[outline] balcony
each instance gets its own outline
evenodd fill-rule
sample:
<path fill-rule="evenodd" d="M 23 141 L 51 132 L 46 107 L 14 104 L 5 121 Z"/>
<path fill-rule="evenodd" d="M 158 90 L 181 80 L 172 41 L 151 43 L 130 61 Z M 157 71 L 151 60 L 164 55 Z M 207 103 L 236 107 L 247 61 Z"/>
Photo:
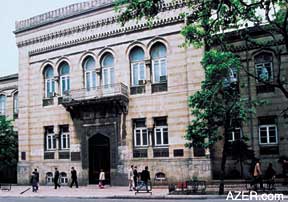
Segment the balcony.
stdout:
<path fill-rule="evenodd" d="M 88 89 L 86 88 L 74 90 L 71 90 L 69 95 L 64 96 L 61 101 L 62 104 L 65 105 L 69 104 L 83 102 L 83 101 L 100 100 L 118 96 L 124 97 L 128 99 L 128 87 L 122 83 L 118 83 L 116 84 L 112 84 L 108 85 L 100 86 L 93 88 Z"/>
<path fill-rule="evenodd" d="M 64 96 L 60 99 L 58 99 L 58 103 L 63 105 L 66 109 L 68 111 L 71 113 L 72 117 L 78 116 L 82 119 L 86 117 L 86 113 L 90 114 L 89 116 L 93 117 L 95 114 L 93 116 L 92 112 L 97 112 L 105 113 L 105 111 L 110 111 L 114 109 L 120 109 L 121 111 L 126 113 L 128 110 L 128 101 L 129 103 L 128 94 L 128 87 L 121 83 L 114 84 L 101 86 L 94 87 L 95 88 L 71 90 L 69 94 Z"/>

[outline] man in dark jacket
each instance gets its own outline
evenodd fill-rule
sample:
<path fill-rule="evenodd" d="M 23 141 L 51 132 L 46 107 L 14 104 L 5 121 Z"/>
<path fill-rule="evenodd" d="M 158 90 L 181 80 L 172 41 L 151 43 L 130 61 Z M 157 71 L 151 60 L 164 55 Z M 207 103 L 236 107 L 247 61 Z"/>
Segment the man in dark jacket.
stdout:
<path fill-rule="evenodd" d="M 134 189 L 135 191 L 138 185 L 138 175 L 137 166 L 134 166 L 133 175 L 134 187 Z"/>
<path fill-rule="evenodd" d="M 54 185 L 56 190 L 58 186 L 60 189 L 60 184 L 58 183 L 60 174 L 59 173 L 58 169 L 56 168 L 55 167 L 54 178 Z"/>
<path fill-rule="evenodd" d="M 70 185 L 71 189 L 73 186 L 75 182 L 76 188 L 78 188 L 77 173 L 75 169 L 74 168 L 73 166 L 71 169 L 71 177 L 72 181 Z"/>
<path fill-rule="evenodd" d="M 34 168 L 33 175 L 34 173 L 36 178 L 37 184 L 37 192 L 39 188 L 39 173 L 36 168 L 35 170 Z"/>
<path fill-rule="evenodd" d="M 147 167 L 146 165 L 145 170 L 142 171 L 141 175 L 141 179 L 143 182 L 146 188 L 147 193 L 149 191 L 148 188 L 148 180 L 150 180 L 150 172 L 148 170 L 148 165 Z"/>
<path fill-rule="evenodd" d="M 33 192 L 37 192 L 38 188 L 37 177 L 33 171 L 30 181 L 30 182 L 32 186 L 32 190 Z"/>

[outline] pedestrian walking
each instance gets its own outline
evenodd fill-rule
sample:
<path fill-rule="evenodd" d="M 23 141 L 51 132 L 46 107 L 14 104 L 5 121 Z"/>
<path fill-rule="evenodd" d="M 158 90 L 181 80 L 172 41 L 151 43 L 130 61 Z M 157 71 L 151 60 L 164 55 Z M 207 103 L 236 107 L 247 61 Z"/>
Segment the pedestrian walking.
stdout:
<path fill-rule="evenodd" d="M 59 176 L 60 176 L 59 172 L 57 168 L 55 168 L 54 177 L 54 186 L 56 190 L 58 186 L 60 188 L 61 187 L 59 183 Z"/>
<path fill-rule="evenodd" d="M 103 169 L 100 170 L 99 181 L 99 187 L 100 189 L 104 189 L 105 174 L 105 171 L 104 173 Z"/>
<path fill-rule="evenodd" d="M 263 189 L 263 184 L 262 175 L 261 164 L 259 159 L 256 159 L 256 161 L 253 172 L 253 176 L 254 186 L 255 190 L 257 190 L 257 185 L 259 182 L 260 186 L 260 189 Z"/>
<path fill-rule="evenodd" d="M 138 183 L 138 175 L 137 166 L 134 166 L 133 173 L 134 188 L 134 190 L 136 190 Z"/>
<path fill-rule="evenodd" d="M 128 184 L 129 188 L 129 191 L 132 191 L 133 185 L 133 176 L 134 178 L 133 173 L 133 166 L 132 164 L 128 171 L 128 182 L 129 186 Z"/>
<path fill-rule="evenodd" d="M 76 189 L 77 188 L 78 188 L 77 173 L 75 169 L 74 168 L 73 166 L 71 169 L 71 177 L 72 181 L 70 185 L 71 189 L 73 186 L 75 182 Z"/>
<path fill-rule="evenodd" d="M 38 186 L 37 177 L 35 173 L 33 172 L 31 176 L 30 182 L 32 186 L 32 192 L 37 192 L 38 188 Z"/>
<path fill-rule="evenodd" d="M 33 173 L 34 173 L 36 178 L 37 184 L 37 192 L 39 189 L 39 172 L 36 170 L 38 169 L 34 169 Z"/>
<path fill-rule="evenodd" d="M 136 189 L 141 190 L 141 189 L 144 185 L 146 187 L 146 191 L 149 192 L 148 187 L 148 182 L 150 179 L 150 172 L 148 170 L 148 165 L 147 167 L 146 165 L 145 170 L 142 171 L 141 176 L 141 180 L 143 183 Z"/>
<path fill-rule="evenodd" d="M 275 183 L 276 173 L 274 169 L 273 168 L 272 163 L 269 163 L 269 165 L 266 171 L 265 176 L 268 181 L 267 183 L 268 187 L 269 190 L 274 188 Z"/>

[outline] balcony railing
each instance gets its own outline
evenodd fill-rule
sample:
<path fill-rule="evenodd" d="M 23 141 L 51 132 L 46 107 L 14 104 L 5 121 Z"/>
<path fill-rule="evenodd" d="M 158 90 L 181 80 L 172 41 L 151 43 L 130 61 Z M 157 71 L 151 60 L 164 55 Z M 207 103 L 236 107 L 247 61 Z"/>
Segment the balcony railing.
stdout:
<path fill-rule="evenodd" d="M 62 100 L 62 103 L 68 103 L 72 101 L 73 100 L 77 101 L 84 100 L 99 98 L 108 97 L 119 95 L 124 95 L 122 96 L 128 97 L 128 87 L 122 83 L 118 83 L 116 84 L 112 84 L 94 87 L 92 88 L 88 88 L 73 90 L 71 90 L 69 95 L 64 96 Z"/>

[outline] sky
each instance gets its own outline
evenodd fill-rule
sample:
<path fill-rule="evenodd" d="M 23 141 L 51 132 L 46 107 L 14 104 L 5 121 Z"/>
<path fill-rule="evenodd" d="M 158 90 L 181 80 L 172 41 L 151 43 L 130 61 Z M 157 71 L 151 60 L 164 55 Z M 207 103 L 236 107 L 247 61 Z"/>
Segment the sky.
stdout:
<path fill-rule="evenodd" d="M 5 76 L 11 74 L 18 73 L 18 53 L 15 38 L 13 32 L 15 29 L 15 21 L 20 20 L 26 19 L 58 8 L 64 7 L 68 5 L 85 1 L 86 0 L 5 0 L 1 2 L 0 23 L 1 30 L 0 33 L 0 42 L 1 46 L 0 59 L 0 77 Z"/>

